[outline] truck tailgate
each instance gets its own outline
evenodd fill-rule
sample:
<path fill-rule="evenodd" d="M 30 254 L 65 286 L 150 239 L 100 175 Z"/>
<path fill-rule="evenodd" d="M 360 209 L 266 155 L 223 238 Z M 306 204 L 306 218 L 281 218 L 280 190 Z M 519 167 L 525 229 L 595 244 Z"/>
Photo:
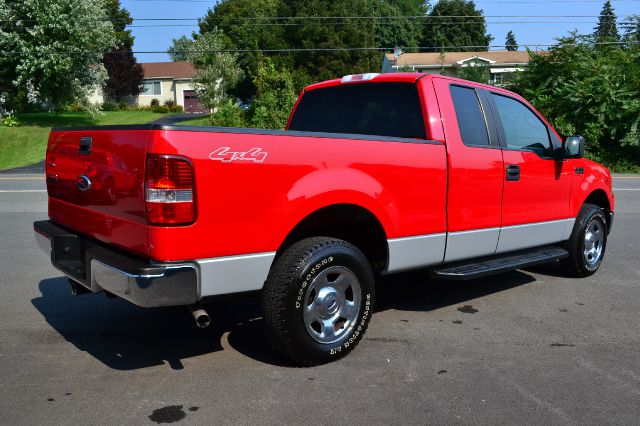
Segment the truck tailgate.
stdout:
<path fill-rule="evenodd" d="M 121 130 L 112 128 L 81 130 L 54 129 L 50 135 L 46 158 L 47 187 L 49 195 L 49 215 L 52 220 L 71 229 L 95 238 L 141 254 L 145 254 L 148 238 L 146 229 L 144 189 L 146 146 L 149 135 L 149 126 L 142 126 L 133 130 L 129 127 Z"/>

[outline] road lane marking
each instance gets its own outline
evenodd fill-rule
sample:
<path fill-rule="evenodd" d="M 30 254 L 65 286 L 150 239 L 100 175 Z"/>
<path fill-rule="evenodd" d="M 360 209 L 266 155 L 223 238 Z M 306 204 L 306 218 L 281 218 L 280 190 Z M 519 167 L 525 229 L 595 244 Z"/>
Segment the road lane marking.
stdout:
<path fill-rule="evenodd" d="M 47 192 L 47 190 L 0 190 L 0 193 L 30 193 Z"/>
<path fill-rule="evenodd" d="M 616 191 L 640 191 L 640 188 L 614 188 L 611 190 Z"/>
<path fill-rule="evenodd" d="M 42 177 L 0 177 L 0 180 L 44 180 L 44 176 L 40 176 Z"/>

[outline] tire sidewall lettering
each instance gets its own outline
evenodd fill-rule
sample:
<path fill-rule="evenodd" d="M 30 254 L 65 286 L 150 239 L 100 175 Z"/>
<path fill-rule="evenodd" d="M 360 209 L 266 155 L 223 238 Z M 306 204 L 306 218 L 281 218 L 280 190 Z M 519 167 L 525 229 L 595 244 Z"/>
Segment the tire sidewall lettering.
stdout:
<path fill-rule="evenodd" d="M 364 334 L 371 312 L 373 297 L 372 289 L 373 285 L 373 278 L 351 253 L 346 251 L 347 248 L 339 247 L 337 252 L 334 251 L 331 255 L 322 255 L 310 262 L 307 267 L 300 271 L 298 280 L 292 292 L 290 319 L 295 329 L 294 334 L 303 335 L 303 339 L 308 342 L 310 353 L 314 353 L 320 357 L 341 357 L 354 347 Z M 359 314 L 346 340 L 342 340 L 333 344 L 322 344 L 314 340 L 309 336 L 303 321 L 304 295 L 314 278 L 325 269 L 336 265 L 344 266 L 350 269 L 360 280 L 362 290 L 362 302 Z M 367 279 L 366 283 L 362 280 Z"/>
<path fill-rule="evenodd" d="M 305 291 L 307 287 L 313 280 L 318 272 L 326 266 L 331 265 L 334 260 L 334 256 L 329 256 L 324 258 L 319 262 L 315 264 L 311 271 L 306 274 L 305 278 L 297 292 L 295 304 L 296 311 L 302 307 L 302 299 L 304 296 Z"/>

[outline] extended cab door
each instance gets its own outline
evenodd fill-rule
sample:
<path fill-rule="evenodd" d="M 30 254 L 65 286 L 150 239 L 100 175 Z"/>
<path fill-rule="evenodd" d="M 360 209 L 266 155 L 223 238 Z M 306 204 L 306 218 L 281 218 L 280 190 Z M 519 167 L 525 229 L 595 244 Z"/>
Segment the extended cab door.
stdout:
<path fill-rule="evenodd" d="M 555 159 L 554 152 L 560 142 L 554 132 L 529 105 L 518 99 L 502 93 L 486 92 L 495 120 L 498 133 L 503 150 L 504 166 L 504 187 L 502 203 L 502 225 L 497 249 L 497 253 L 527 248 L 562 241 L 568 239 L 574 222 L 570 215 L 570 198 L 572 174 L 568 162 Z"/>
<path fill-rule="evenodd" d="M 448 170 L 447 217 L 447 238 L 445 258 L 446 262 L 494 254 L 497 246 L 501 222 L 501 206 L 504 177 L 502 152 L 495 128 L 491 121 L 491 113 L 481 90 L 445 79 L 433 78 L 436 91 L 446 138 Z"/>

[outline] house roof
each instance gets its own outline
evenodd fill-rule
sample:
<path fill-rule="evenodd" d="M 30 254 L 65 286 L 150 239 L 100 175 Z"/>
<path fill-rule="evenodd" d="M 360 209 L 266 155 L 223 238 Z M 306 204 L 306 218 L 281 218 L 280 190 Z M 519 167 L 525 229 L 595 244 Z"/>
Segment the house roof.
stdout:
<path fill-rule="evenodd" d="M 395 60 L 393 53 L 385 53 L 387 59 L 392 65 L 401 66 L 405 66 L 430 65 L 435 66 L 459 64 L 464 61 L 476 57 L 490 61 L 491 64 L 499 64 L 510 63 L 525 64 L 529 62 L 529 55 L 527 51 L 487 51 L 483 52 L 446 52 L 444 55 L 444 63 L 442 63 L 441 52 L 411 53 L 403 53 Z"/>
<path fill-rule="evenodd" d="M 144 79 L 159 78 L 188 79 L 193 78 L 196 72 L 195 69 L 191 63 L 184 61 L 177 61 L 173 62 L 157 62 L 141 63 L 144 73 Z"/>

